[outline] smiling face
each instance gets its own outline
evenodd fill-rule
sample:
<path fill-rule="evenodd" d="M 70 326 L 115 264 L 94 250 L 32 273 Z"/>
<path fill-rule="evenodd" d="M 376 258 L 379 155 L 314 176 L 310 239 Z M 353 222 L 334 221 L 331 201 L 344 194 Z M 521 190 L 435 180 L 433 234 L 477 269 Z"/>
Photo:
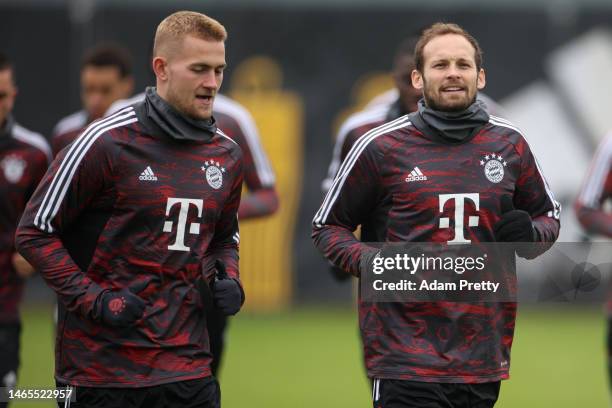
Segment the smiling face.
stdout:
<path fill-rule="evenodd" d="M 422 89 L 426 105 L 434 110 L 451 112 L 465 110 L 475 101 L 478 90 L 483 89 L 485 85 L 485 74 L 483 68 L 478 68 L 475 59 L 475 49 L 464 36 L 457 34 L 444 34 L 432 38 L 423 49 L 423 65 L 422 72 L 415 69 L 412 73 L 412 81 L 415 88 Z"/>
<path fill-rule="evenodd" d="M 177 48 L 163 55 L 156 56 L 153 61 L 153 66 L 157 79 L 157 92 L 163 99 L 177 110 L 188 117 L 198 120 L 209 119 L 212 115 L 214 98 L 221 85 L 226 64 L 225 59 L 225 47 L 223 41 L 207 40 L 190 35 L 186 35 L 178 44 Z"/>

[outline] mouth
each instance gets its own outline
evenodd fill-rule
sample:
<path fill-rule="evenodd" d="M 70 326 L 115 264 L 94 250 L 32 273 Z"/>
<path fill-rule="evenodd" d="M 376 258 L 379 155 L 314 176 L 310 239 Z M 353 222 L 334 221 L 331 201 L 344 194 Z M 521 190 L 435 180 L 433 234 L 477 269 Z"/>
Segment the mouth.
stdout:
<path fill-rule="evenodd" d="M 456 86 L 449 86 L 441 88 L 441 92 L 447 94 L 456 94 L 465 92 L 465 88 L 464 87 Z"/>
<path fill-rule="evenodd" d="M 201 94 L 196 94 L 196 100 L 200 101 L 207 104 L 212 102 L 214 98 L 214 96 L 213 95 Z"/>

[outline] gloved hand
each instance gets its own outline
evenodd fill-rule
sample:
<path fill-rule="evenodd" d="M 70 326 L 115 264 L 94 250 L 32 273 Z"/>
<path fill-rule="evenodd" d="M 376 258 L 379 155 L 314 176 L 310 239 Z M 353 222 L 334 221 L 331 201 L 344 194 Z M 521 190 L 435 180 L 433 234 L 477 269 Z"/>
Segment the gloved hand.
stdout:
<path fill-rule="evenodd" d="M 495 238 L 497 242 L 534 242 L 536 239 L 536 233 L 532 223 L 531 216 L 525 211 L 515 209 L 510 195 L 501 196 L 501 209 L 502 215 L 500 220 L 493 226 Z"/>
<path fill-rule="evenodd" d="M 145 301 L 127 289 L 125 288 L 117 291 L 104 291 L 99 295 L 96 303 L 99 310 L 98 314 L 104 324 L 117 327 L 128 327 L 142 317 L 145 307 Z"/>
<path fill-rule="evenodd" d="M 217 271 L 215 281 L 213 285 L 213 293 L 214 307 L 224 315 L 235 315 L 241 308 L 243 301 L 243 293 L 239 284 L 235 279 L 229 278 L 226 272 L 225 264 L 222 261 L 216 260 L 215 265 Z"/>

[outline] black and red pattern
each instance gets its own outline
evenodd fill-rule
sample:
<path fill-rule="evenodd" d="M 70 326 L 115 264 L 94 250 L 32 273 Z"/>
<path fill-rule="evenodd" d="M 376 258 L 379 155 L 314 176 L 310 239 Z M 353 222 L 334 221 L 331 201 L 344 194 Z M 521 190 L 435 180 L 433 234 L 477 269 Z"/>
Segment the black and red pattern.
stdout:
<path fill-rule="evenodd" d="M 588 174 L 583 183 L 581 191 L 575 204 L 575 210 L 578 219 L 586 231 L 592 234 L 597 234 L 612 238 L 612 213 L 605 210 L 605 203 L 612 198 L 612 133 L 610 133 L 601 143 L 596 152 L 591 164 Z"/>
<path fill-rule="evenodd" d="M 516 208 L 530 212 L 539 242 L 554 242 L 558 236 L 560 207 L 553 197 L 524 138 L 514 126 L 505 120 L 494 117 L 468 142 L 453 145 L 430 139 L 411 124 L 411 114 L 385 124 L 367 133 L 357 140 L 339 168 L 336 178 L 314 219 L 313 237 L 315 244 L 326 258 L 348 273 L 359 276 L 361 256 L 374 250 L 364 242 L 494 242 L 493 226 L 500 218 L 500 202 L 503 195 L 511 195 Z M 368 376 L 372 378 L 388 378 L 420 381 L 473 383 L 497 381 L 508 377 L 510 357 L 516 311 L 516 303 L 498 303 L 476 304 L 442 302 L 420 303 L 369 303 L 359 300 L 359 319 Z M 362 243 L 352 233 L 359 224 L 362 228 Z M 459 205 L 463 208 L 463 219 L 458 222 L 454 218 Z M 498 162 L 490 166 L 487 178 L 486 162 L 491 160 Z"/>
<path fill-rule="evenodd" d="M 60 152 L 29 203 L 18 229 L 17 242 L 21 253 L 38 268 L 49 285 L 57 292 L 60 302 L 56 349 L 56 380 L 74 385 L 117 387 L 141 387 L 210 376 L 210 355 L 202 302 L 195 284 L 202 271 L 210 282 L 214 277 L 214 264 L 217 259 L 224 261 L 229 276 L 238 279 L 238 231 L 237 216 L 243 179 L 242 154 L 237 144 L 219 131 L 208 140 L 197 141 L 173 139 L 162 132 L 146 115 L 143 104 L 138 104 L 91 124 L 71 145 Z M 109 327 L 99 321 L 94 303 L 104 289 L 129 289 L 146 301 L 145 315 L 130 328 Z"/>
<path fill-rule="evenodd" d="M 278 198 L 275 186 L 275 176 L 261 142 L 258 130 L 250 113 L 241 105 L 232 99 L 221 94 L 217 94 L 214 101 L 213 114 L 218 128 L 238 144 L 243 151 L 243 159 L 244 181 L 249 193 L 242 197 L 239 215 L 241 220 L 269 215 L 275 212 L 278 208 Z M 71 143 L 83 130 L 86 124 L 87 115 L 80 111 L 65 118 L 60 124 L 64 122 L 63 126 L 57 125 L 58 131 L 52 136 L 52 147 L 55 156 L 63 148 Z M 109 109 L 106 114 L 113 114 L 119 110 L 144 100 L 144 93 L 140 93 L 128 99 L 116 101 Z"/>
<path fill-rule="evenodd" d="M 17 276 L 12 260 L 15 250 L 14 242 L 17 225 L 28 200 L 46 171 L 50 158 L 50 148 L 42 136 L 24 129 L 9 118 L 4 127 L 0 129 L 0 279 L 0 323 L 14 323 L 19 321 L 19 304 L 22 297 L 24 286 L 23 280 Z"/>

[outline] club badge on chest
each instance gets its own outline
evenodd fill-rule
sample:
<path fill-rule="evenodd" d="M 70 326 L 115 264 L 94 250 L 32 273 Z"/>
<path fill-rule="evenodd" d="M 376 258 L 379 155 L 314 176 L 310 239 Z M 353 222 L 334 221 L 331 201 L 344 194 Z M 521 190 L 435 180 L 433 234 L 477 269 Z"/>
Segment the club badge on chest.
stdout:
<path fill-rule="evenodd" d="M 223 175 L 226 171 L 224 167 L 222 167 L 218 161 L 210 160 L 205 162 L 201 169 L 205 174 L 207 182 L 212 188 L 216 190 L 221 188 L 223 184 Z"/>
<path fill-rule="evenodd" d="M 480 166 L 484 166 L 484 173 L 486 177 L 490 182 L 494 183 L 498 183 L 502 181 L 505 173 L 504 168 L 508 165 L 501 155 L 493 153 L 490 154 L 486 154 L 480 161 Z"/>
<path fill-rule="evenodd" d="M 0 163 L 0 168 L 2 168 L 5 177 L 7 181 L 14 184 L 18 183 L 21 179 L 23 175 L 24 171 L 26 167 L 26 161 L 18 155 L 9 155 L 3 159 Z"/>

